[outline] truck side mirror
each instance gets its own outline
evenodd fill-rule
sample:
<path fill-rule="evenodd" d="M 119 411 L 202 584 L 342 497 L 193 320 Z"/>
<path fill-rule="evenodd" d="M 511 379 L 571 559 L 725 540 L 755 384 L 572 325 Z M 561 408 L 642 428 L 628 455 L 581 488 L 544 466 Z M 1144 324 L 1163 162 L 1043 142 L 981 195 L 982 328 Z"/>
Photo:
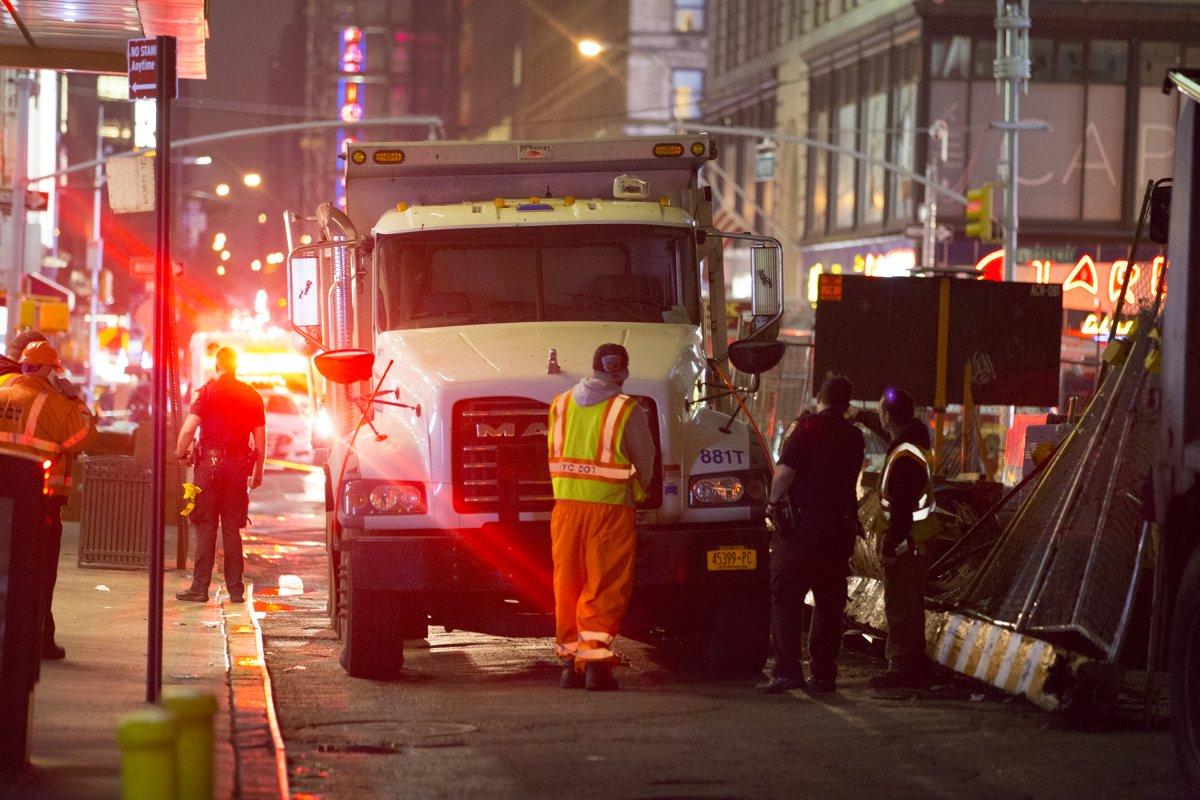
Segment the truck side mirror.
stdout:
<path fill-rule="evenodd" d="M 748 374 L 758 374 L 768 371 L 776 366 L 782 358 L 786 350 L 787 345 L 783 342 L 776 340 L 747 339 L 733 342 L 729 344 L 727 352 L 730 360 L 739 371 Z"/>
<path fill-rule="evenodd" d="M 314 364 L 319 373 L 333 383 L 350 384 L 369 379 L 372 375 L 374 354 L 365 350 L 345 349 L 325 352 L 314 356 Z"/>
<path fill-rule="evenodd" d="M 1154 186 L 1151 195 L 1150 204 L 1149 239 L 1157 243 L 1164 244 L 1168 243 L 1172 190 L 1169 184 Z"/>
<path fill-rule="evenodd" d="M 779 250 L 770 244 L 764 244 L 751 247 L 751 264 L 753 276 L 751 297 L 752 313 L 755 317 L 776 317 L 780 315 L 783 307 L 782 282 L 782 267 Z"/>

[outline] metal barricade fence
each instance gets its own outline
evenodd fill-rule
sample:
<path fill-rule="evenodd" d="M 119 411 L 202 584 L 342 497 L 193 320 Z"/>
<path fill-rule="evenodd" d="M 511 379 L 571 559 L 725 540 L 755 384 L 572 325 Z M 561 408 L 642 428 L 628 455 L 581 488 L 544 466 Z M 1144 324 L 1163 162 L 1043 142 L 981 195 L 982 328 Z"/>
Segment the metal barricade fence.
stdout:
<path fill-rule="evenodd" d="M 84 458 L 84 481 L 77 566 L 134 569 L 147 568 L 149 557 L 150 505 L 150 467 L 144 460 L 129 456 L 98 456 Z"/>
<path fill-rule="evenodd" d="M 748 406 L 772 452 L 772 456 L 777 458 L 787 429 L 804 408 L 811 393 L 811 366 L 812 346 L 811 337 L 790 337 L 785 335 L 779 338 L 788 346 L 780 364 L 760 377 L 759 389 L 752 397 Z"/>

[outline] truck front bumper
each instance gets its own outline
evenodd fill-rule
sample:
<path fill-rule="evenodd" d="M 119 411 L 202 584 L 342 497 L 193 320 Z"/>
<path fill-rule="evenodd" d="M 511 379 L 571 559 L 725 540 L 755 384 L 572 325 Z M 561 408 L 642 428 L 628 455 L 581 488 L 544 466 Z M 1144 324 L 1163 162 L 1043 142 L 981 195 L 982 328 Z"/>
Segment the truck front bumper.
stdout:
<path fill-rule="evenodd" d="M 476 529 L 450 530 L 372 531 L 368 534 L 347 530 L 340 547 L 343 559 L 348 558 L 354 584 L 375 590 L 441 594 L 510 594 L 516 598 L 537 599 L 553 594 L 549 523 L 522 523 L 515 535 L 495 524 Z M 634 581 L 636 590 L 700 588 L 766 580 L 769 568 L 769 535 L 762 525 L 638 528 Z M 724 549 L 739 554 L 739 558 L 711 560 L 708 553 Z"/>

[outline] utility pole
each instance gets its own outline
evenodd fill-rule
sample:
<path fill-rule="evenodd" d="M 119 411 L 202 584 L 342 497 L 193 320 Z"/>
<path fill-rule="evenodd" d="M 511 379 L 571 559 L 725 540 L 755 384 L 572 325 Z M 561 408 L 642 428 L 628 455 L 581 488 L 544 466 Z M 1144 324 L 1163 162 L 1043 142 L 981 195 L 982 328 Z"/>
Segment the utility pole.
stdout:
<path fill-rule="evenodd" d="M 11 232 L 10 240 L 9 269 L 6 306 L 7 310 L 6 343 L 11 343 L 20 326 L 20 311 L 23 275 L 25 270 L 26 210 L 26 194 L 28 182 L 28 147 L 29 109 L 32 87 L 32 77 L 27 71 L 21 70 L 16 74 L 16 132 L 14 144 L 12 178 L 12 198 L 10 218 Z"/>
<path fill-rule="evenodd" d="M 921 213 L 923 226 L 922 230 L 921 267 L 927 275 L 936 269 L 937 219 L 937 195 L 936 190 L 939 166 L 948 159 L 948 124 L 944 119 L 938 119 L 929 128 L 930 143 L 925 177 L 926 181 L 924 191 L 925 201 L 921 208 Z"/>
<path fill-rule="evenodd" d="M 1002 130 L 1004 135 L 1004 159 L 998 163 L 998 175 L 1004 186 L 1004 210 L 1002 223 L 1004 256 L 1004 281 L 1014 281 L 1016 276 L 1018 229 L 1018 134 L 1023 129 L 1040 130 L 1045 128 L 1041 125 L 1023 126 L 1019 117 L 1019 98 L 1022 93 L 1027 93 L 1030 74 L 1029 43 L 1029 0 L 996 0 L 996 57 L 993 63 L 997 90 L 1004 100 L 1004 121 L 993 123 L 993 127 Z"/>
<path fill-rule="evenodd" d="M 97 337 L 98 331 L 99 300 L 103 257 L 103 240 L 101 232 L 102 206 L 103 160 L 104 156 L 103 143 L 104 108 L 102 101 L 98 106 L 96 149 L 97 162 L 94 174 L 92 232 L 92 240 L 88 252 L 91 270 L 91 286 L 89 336 L 89 354 L 87 378 L 87 396 L 92 404 L 96 402 L 95 389 L 96 369 L 99 353 Z"/>

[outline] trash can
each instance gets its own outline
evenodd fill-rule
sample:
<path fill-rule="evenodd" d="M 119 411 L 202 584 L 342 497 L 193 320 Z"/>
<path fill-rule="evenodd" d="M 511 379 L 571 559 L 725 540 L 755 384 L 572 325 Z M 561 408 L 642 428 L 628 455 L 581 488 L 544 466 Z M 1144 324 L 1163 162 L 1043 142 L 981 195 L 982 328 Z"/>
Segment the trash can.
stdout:
<path fill-rule="evenodd" d="M 0 452 L 0 718 L 6 722 L 0 726 L 0 773 L 11 773 L 27 765 L 30 731 L 30 711 L 34 686 L 39 676 L 42 617 L 41 588 L 41 547 L 46 538 L 43 467 L 40 459 Z"/>
<path fill-rule="evenodd" d="M 84 458 L 84 482 L 77 566 L 134 569 L 146 569 L 149 562 L 150 497 L 150 469 L 145 461 L 131 456 L 92 456 Z"/>

